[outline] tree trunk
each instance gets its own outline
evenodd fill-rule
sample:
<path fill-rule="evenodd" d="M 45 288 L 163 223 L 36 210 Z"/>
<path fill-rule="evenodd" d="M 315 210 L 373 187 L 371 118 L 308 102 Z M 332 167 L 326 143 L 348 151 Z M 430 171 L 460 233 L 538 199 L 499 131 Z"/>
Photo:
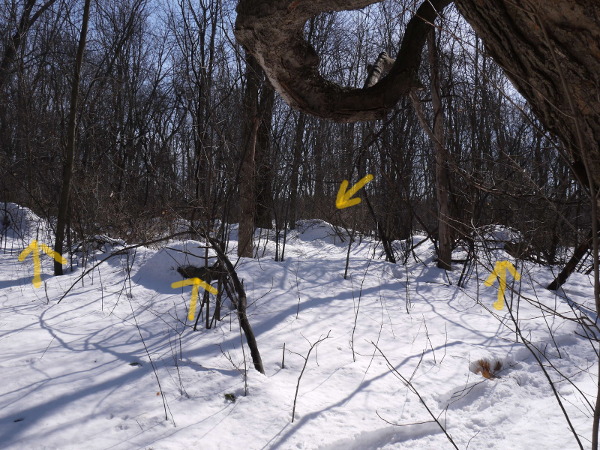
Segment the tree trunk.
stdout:
<path fill-rule="evenodd" d="M 261 76 L 261 81 L 262 89 L 258 112 L 260 117 L 260 122 L 257 137 L 255 157 L 256 163 L 256 184 L 255 189 L 256 209 L 255 226 L 269 229 L 272 227 L 273 209 L 273 193 L 272 189 L 273 179 L 273 166 L 271 154 L 271 142 L 272 120 L 275 96 L 275 91 L 264 76 Z M 262 74 L 262 69 L 257 63 L 256 68 Z"/>
<path fill-rule="evenodd" d="M 430 72 L 433 115 L 433 143 L 435 154 L 435 170 L 438 224 L 438 256 L 437 267 L 451 271 L 452 235 L 450 209 L 450 188 L 448 168 L 448 153 L 445 141 L 444 128 L 444 119 L 439 74 L 438 51 L 435 39 L 435 32 L 433 28 L 427 39 L 428 56 L 430 67 Z"/>
<path fill-rule="evenodd" d="M 242 282 L 239 278 L 233 265 L 225 253 L 221 244 L 207 234 L 203 235 L 209 242 L 217 254 L 217 256 L 222 265 L 227 272 L 238 298 L 234 301 L 239 322 L 242 329 L 246 337 L 247 343 L 251 352 L 251 356 L 255 369 L 259 372 L 263 374 L 265 373 L 263 364 L 254 333 L 247 316 L 247 299 L 244 287 Z"/>
<path fill-rule="evenodd" d="M 300 173 L 299 173 L 302 156 L 304 131 L 306 122 L 306 115 L 300 112 L 296 126 L 294 140 L 294 152 L 292 166 L 291 170 L 290 191 L 289 216 L 289 225 L 290 229 L 295 229 L 298 216 L 298 192 Z"/>
<path fill-rule="evenodd" d="M 78 97 L 80 77 L 88 27 L 90 6 L 91 0 L 85 0 L 83 17 L 75 63 L 74 74 L 71 90 L 69 118 L 67 132 L 67 140 L 63 170 L 62 185 L 59 203 L 55 244 L 54 248 L 57 253 L 62 255 L 63 251 L 63 243 L 65 235 L 65 228 L 69 220 L 68 216 L 71 187 L 73 173 L 74 157 L 76 134 L 76 120 L 78 105 Z M 55 275 L 63 275 L 62 265 L 60 261 L 55 260 L 54 265 L 54 271 Z"/>
<path fill-rule="evenodd" d="M 255 223 L 255 154 L 258 129 L 260 122 L 258 115 L 258 92 L 259 84 L 258 75 L 260 68 L 255 60 L 250 54 L 246 54 L 246 84 L 243 102 L 244 113 L 243 136 L 243 152 L 240 171 L 239 191 L 240 199 L 240 211 L 238 245 L 237 255 L 241 257 L 253 257 L 253 239 Z"/>
<path fill-rule="evenodd" d="M 255 206 L 255 150 L 257 138 L 257 133 L 259 125 L 259 120 L 256 116 L 247 124 L 249 135 L 245 142 L 244 155 L 241 164 L 239 189 L 240 195 L 240 213 L 238 237 L 238 247 L 237 254 L 241 257 L 253 258 L 253 245 Z"/>
<path fill-rule="evenodd" d="M 430 0 L 423 2 L 409 22 L 395 62 L 388 75 L 376 84 L 366 89 L 342 87 L 325 79 L 319 72 L 319 57 L 312 46 L 304 38 L 304 28 L 307 21 L 322 12 L 342 11 L 362 8 L 381 0 L 320 0 L 300 1 L 278 0 L 242 0 L 238 3 L 235 30 L 236 39 L 260 62 L 272 84 L 289 104 L 305 112 L 321 117 L 344 121 L 372 120 L 384 117 L 400 98 L 421 85 L 418 80 L 421 52 L 427 34 L 439 11 L 449 4 L 452 0 Z"/>
<path fill-rule="evenodd" d="M 440 92 L 439 69 L 434 31 L 433 29 L 427 39 L 429 60 L 431 76 L 431 89 L 433 116 L 433 128 L 428 124 L 422 106 L 421 102 L 415 92 L 410 93 L 410 97 L 416 114 L 421 125 L 433 144 L 435 155 L 435 182 L 438 228 L 437 267 L 451 271 L 452 233 L 450 222 L 450 191 L 449 176 L 447 164 L 448 156 L 445 140 L 443 122 L 443 111 Z"/>
<path fill-rule="evenodd" d="M 320 123 L 318 127 L 315 143 L 313 150 L 314 170 L 313 172 L 314 176 L 314 185 L 313 198 L 311 202 L 312 208 L 311 215 L 316 216 L 321 213 L 323 206 L 325 194 L 325 178 L 323 160 L 323 148 L 328 137 L 327 131 L 330 129 L 329 124 L 324 123 Z"/>

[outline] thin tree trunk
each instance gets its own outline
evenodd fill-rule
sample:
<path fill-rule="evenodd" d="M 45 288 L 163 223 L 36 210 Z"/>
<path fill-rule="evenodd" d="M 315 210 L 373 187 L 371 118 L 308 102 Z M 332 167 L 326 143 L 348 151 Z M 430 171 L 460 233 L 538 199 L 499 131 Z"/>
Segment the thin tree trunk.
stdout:
<path fill-rule="evenodd" d="M 377 229 L 377 232 L 382 243 L 386 257 L 386 261 L 393 263 L 396 263 L 396 261 L 391 243 L 391 241 L 388 237 L 383 226 L 382 225 L 380 220 L 378 220 L 377 216 L 366 192 L 363 196 L 370 214 L 374 221 Z"/>
<path fill-rule="evenodd" d="M 418 118 L 425 132 L 433 142 L 435 154 L 435 176 L 438 224 L 438 258 L 437 267 L 451 271 L 452 233 L 450 222 L 450 188 L 447 161 L 449 156 L 445 143 L 443 120 L 443 111 L 440 92 L 439 69 L 435 39 L 433 29 L 427 39 L 429 59 L 431 74 L 431 89 L 433 113 L 433 130 L 426 121 L 421 103 L 414 91 L 409 95 Z"/>
<path fill-rule="evenodd" d="M 263 364 L 254 333 L 247 316 L 247 299 L 244 287 L 235 270 L 233 265 L 225 253 L 222 247 L 218 241 L 205 234 L 205 237 L 209 242 L 217 254 L 218 258 L 230 277 L 232 283 L 237 295 L 237 299 L 235 302 L 236 311 L 240 325 L 246 337 L 247 343 L 250 349 L 253 363 L 256 370 L 263 374 L 265 373 Z"/>
<path fill-rule="evenodd" d="M 547 288 L 549 290 L 556 290 L 560 288 L 567 280 L 569 276 L 573 273 L 577 265 L 590 248 L 592 244 L 592 233 L 590 232 L 585 240 L 579 244 L 579 245 L 575 250 L 572 256 L 559 274 Z"/>
<path fill-rule="evenodd" d="M 303 143 L 303 138 L 306 120 L 306 115 L 303 113 L 299 113 L 298 121 L 296 127 L 294 141 L 294 153 L 291 171 L 290 190 L 289 217 L 289 225 L 290 229 L 295 229 L 298 216 L 298 191 L 300 174 L 299 172 L 302 155 Z"/>
<path fill-rule="evenodd" d="M 329 128 L 329 124 L 321 122 L 317 131 L 318 135 L 315 140 L 316 141 L 313 149 L 314 171 L 314 195 L 312 203 L 312 209 L 311 214 L 316 217 L 320 212 L 324 202 L 325 191 L 324 182 L 323 153 L 323 147 L 328 138 L 327 133 L 329 130 L 325 129 L 325 127 Z"/>
<path fill-rule="evenodd" d="M 451 271 L 452 233 L 450 222 L 449 193 L 450 187 L 447 163 L 448 159 L 448 152 L 446 146 L 444 132 L 444 117 L 440 86 L 438 52 L 435 36 L 435 31 L 433 28 L 427 38 L 428 57 L 430 66 L 431 78 L 431 89 L 433 113 L 433 126 L 435 157 L 436 192 L 438 211 L 438 258 L 437 267 Z"/>
<path fill-rule="evenodd" d="M 74 74 L 71 90 L 69 119 L 67 131 L 67 141 L 63 171 L 62 185 L 58 209 L 58 214 L 55 247 L 55 251 L 62 256 L 66 224 L 69 222 L 68 216 L 71 187 L 73 173 L 74 157 L 76 134 L 76 120 L 78 105 L 78 96 L 80 77 L 88 27 L 90 6 L 91 0 L 85 0 L 82 23 L 75 63 Z M 63 275 L 62 264 L 55 260 L 54 265 L 54 269 L 55 275 Z"/>

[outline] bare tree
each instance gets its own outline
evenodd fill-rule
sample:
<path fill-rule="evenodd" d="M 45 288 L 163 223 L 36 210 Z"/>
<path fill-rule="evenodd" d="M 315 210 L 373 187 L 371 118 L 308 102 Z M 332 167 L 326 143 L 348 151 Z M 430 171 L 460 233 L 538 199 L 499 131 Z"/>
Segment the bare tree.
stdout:
<path fill-rule="evenodd" d="M 444 115 L 441 97 L 439 58 L 434 29 L 429 34 L 427 40 L 428 57 L 431 74 L 431 89 L 433 116 L 433 140 L 435 152 L 435 169 L 438 224 L 438 261 L 437 266 L 443 269 L 452 270 L 451 261 L 453 239 L 452 234 L 450 207 L 450 184 L 448 166 L 449 155 L 445 142 Z"/>
<path fill-rule="evenodd" d="M 71 89 L 69 118 L 67 132 L 67 140 L 63 168 L 62 185 L 58 209 L 58 213 L 55 246 L 55 251 L 62 256 L 65 230 L 69 222 L 69 204 L 71 193 L 71 186 L 73 175 L 73 171 L 76 134 L 76 121 L 78 108 L 79 86 L 83 58 L 86 42 L 91 0 L 86 0 L 84 6 L 82 22 L 77 50 L 73 77 Z M 55 275 L 62 275 L 63 273 L 61 261 L 55 260 L 54 265 L 54 271 Z"/>
<path fill-rule="evenodd" d="M 451 258 L 453 241 L 450 208 L 450 183 L 448 165 L 449 154 L 445 143 L 444 116 L 441 97 L 440 76 L 440 71 L 438 59 L 438 52 L 434 30 L 432 30 L 427 39 L 428 58 L 430 69 L 430 89 L 432 102 L 433 120 L 433 127 L 428 124 L 423 111 L 422 104 L 413 90 L 410 95 L 414 107 L 421 124 L 432 142 L 435 153 L 435 185 L 437 205 L 436 211 L 438 228 L 437 257 L 437 267 L 451 271 Z"/>

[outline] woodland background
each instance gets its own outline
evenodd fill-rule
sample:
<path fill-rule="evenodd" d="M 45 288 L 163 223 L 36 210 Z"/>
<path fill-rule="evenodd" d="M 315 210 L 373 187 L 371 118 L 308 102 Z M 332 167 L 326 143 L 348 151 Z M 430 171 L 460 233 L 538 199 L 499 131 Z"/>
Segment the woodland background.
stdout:
<path fill-rule="evenodd" d="M 154 0 L 92 1 L 79 82 L 73 172 L 66 238 L 68 245 L 100 232 L 140 243 L 167 232 L 182 218 L 209 230 L 240 221 L 240 196 L 251 190 L 255 226 L 280 230 L 294 228 L 297 219 L 316 218 L 362 232 L 372 232 L 385 243 L 423 232 L 439 242 L 440 209 L 446 211 L 450 246 L 471 236 L 474 229 L 487 224 L 503 224 L 521 232 L 524 244 L 513 250 L 517 256 L 548 264 L 563 263 L 569 256 L 565 249 L 585 241 L 591 226 L 585 198 L 561 157 L 562 146 L 546 134 L 464 20 L 451 7 L 445 10 L 434 40 L 426 47 L 421 79 L 425 87 L 414 98 L 402 100 L 384 121 L 350 124 L 333 123 L 296 112 L 284 103 L 265 79 L 258 65 L 245 55 L 233 36 L 236 2 L 227 0 L 181 0 L 162 3 Z M 71 92 L 83 11 L 82 1 L 50 0 L 44 3 L 10 1 L 0 4 L 0 200 L 25 205 L 47 219 L 56 217 L 64 176 Z M 382 50 L 394 55 L 405 23 L 419 4 L 411 1 L 386 1 L 357 12 L 321 15 L 309 22 L 304 33 L 321 56 L 321 73 L 343 85 L 361 87 L 368 76 L 368 67 Z M 334 208 L 336 194 L 343 178 L 353 183 L 370 172 L 376 177 L 361 194 L 366 205 L 341 211 Z M 434 95 L 440 93 L 444 152 L 436 167 L 434 110 Z M 252 170 L 247 170 L 246 141 L 257 116 L 258 135 Z M 435 195 L 442 175 L 447 198 L 441 206 Z M 388 245 L 387 260 L 396 258 Z"/>

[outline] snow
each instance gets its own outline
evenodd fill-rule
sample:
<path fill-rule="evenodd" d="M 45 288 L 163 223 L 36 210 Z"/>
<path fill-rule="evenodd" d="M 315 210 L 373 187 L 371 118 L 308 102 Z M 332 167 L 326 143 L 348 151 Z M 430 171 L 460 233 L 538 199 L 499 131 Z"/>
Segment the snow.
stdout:
<path fill-rule="evenodd" d="M 597 368 L 596 354 L 582 327 L 549 312 L 554 309 L 567 318 L 579 313 L 595 321 L 591 277 L 575 273 L 559 295 L 543 289 L 553 278 L 552 269 L 512 259 L 499 248 L 479 260 L 463 288 L 457 286 L 463 265 L 448 273 L 435 267 L 433 247 L 428 240 L 417 247 L 405 265 L 383 262 L 379 246 L 367 236 L 351 245 L 349 279 L 343 279 L 347 245 L 329 223 L 303 220 L 288 236 L 284 262 L 274 262 L 274 234 L 262 229 L 260 259 L 232 258 L 248 293 L 249 314 L 267 374 L 255 372 L 236 319 L 228 308 L 215 329 L 193 331 L 186 322 L 191 288 L 172 289 L 170 284 L 181 279 L 175 269 L 180 264 L 204 264 L 205 250 L 202 241 L 167 242 L 162 248 L 139 248 L 123 251 L 125 243 L 117 241 L 98 250 L 66 276 L 52 277 L 52 259 L 42 255 L 43 288 L 33 288 L 31 258 L 21 263 L 16 259 L 31 239 L 50 229 L 30 212 L 12 205 L 27 221 L 10 225 L 0 255 L 0 444 L 3 449 L 130 449 L 234 449 L 292 448 L 299 449 L 438 449 L 454 448 L 420 400 L 419 395 L 460 449 L 562 449 L 578 447 L 536 356 L 542 361 L 584 446 L 589 446 Z M 518 339 L 509 309 L 494 311 L 498 285 L 482 286 L 497 258 L 509 259 L 523 276 L 507 289 L 507 301 L 523 335 Z M 486 379 L 473 368 L 483 358 L 503 364 L 497 378 Z M 320 338 L 326 338 L 313 349 L 300 382 L 295 419 L 291 423 L 295 389 L 309 349 Z M 247 371 L 248 395 L 244 395 L 244 367 Z M 523 339 L 537 347 L 533 354 L 523 343 Z M 408 244 L 422 242 L 426 237 L 416 235 Z M 120 248 L 120 254 L 99 262 Z M 285 368 L 281 363 L 285 343 Z"/>

